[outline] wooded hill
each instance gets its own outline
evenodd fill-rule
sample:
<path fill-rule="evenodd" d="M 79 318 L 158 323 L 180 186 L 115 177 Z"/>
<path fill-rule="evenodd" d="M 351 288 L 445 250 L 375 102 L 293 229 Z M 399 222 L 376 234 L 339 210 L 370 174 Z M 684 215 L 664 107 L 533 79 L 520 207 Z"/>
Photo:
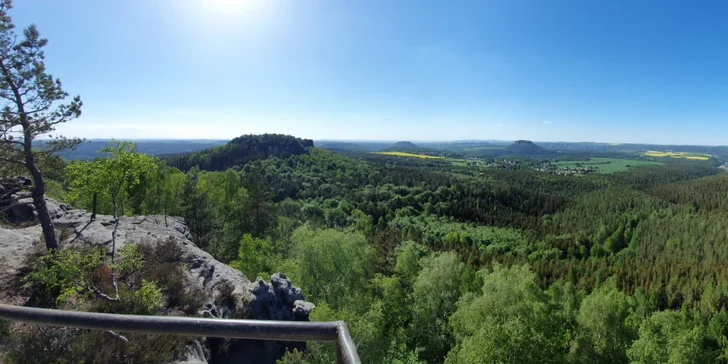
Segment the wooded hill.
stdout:
<path fill-rule="evenodd" d="M 169 165 L 185 171 L 195 166 L 208 171 L 220 171 L 234 167 L 241 167 L 250 161 L 261 160 L 271 157 L 286 158 L 295 155 L 307 154 L 309 148 L 314 146 L 313 141 L 285 135 L 273 134 L 265 134 L 261 135 L 245 135 L 235 138 L 225 145 L 199 151 L 194 153 L 171 156 L 165 158 Z"/>

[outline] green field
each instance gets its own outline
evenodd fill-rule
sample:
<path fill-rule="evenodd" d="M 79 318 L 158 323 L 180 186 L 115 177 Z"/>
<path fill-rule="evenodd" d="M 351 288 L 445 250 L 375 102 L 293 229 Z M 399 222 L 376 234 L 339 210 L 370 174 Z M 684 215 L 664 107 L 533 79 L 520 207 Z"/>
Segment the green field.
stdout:
<path fill-rule="evenodd" d="M 406 157 L 424 159 L 445 159 L 444 157 L 427 155 L 402 152 L 373 152 L 373 154 L 385 155 L 389 156 L 402 157 Z"/>
<path fill-rule="evenodd" d="M 668 157 L 673 158 L 682 158 L 690 160 L 695 160 L 706 161 L 710 159 L 711 155 L 707 154 L 701 154 L 681 152 L 671 152 L 653 151 L 649 151 L 644 153 L 645 156 L 652 157 L 659 157 L 664 158 Z"/>
<path fill-rule="evenodd" d="M 610 158 L 591 158 L 587 161 L 561 161 L 554 163 L 560 168 L 572 168 L 580 166 L 587 167 L 597 167 L 599 173 L 611 173 L 625 171 L 629 169 L 630 167 L 646 165 L 661 165 L 664 163 L 649 161 Z"/>
<path fill-rule="evenodd" d="M 416 158 L 428 160 L 446 160 L 451 162 L 453 166 L 463 167 L 467 167 L 468 165 L 467 161 L 463 159 L 459 159 L 447 158 L 439 156 L 433 156 L 420 154 L 416 154 L 403 152 L 371 152 L 374 154 L 398 157 Z"/>

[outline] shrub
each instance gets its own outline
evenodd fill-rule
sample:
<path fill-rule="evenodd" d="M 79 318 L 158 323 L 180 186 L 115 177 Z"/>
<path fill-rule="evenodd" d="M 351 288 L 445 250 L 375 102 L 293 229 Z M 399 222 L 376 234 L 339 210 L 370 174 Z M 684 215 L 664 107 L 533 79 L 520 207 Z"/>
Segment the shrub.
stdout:
<path fill-rule="evenodd" d="M 9 335 L 3 362 L 8 364 L 85 363 L 105 363 L 116 364 L 139 363 L 162 364 L 174 361 L 189 342 L 186 338 L 164 335 L 124 334 L 130 342 L 126 343 L 112 337 L 104 332 L 21 324 L 14 326 Z"/>
<path fill-rule="evenodd" d="M 106 264 L 106 250 L 102 248 L 79 250 L 66 249 L 43 255 L 39 252 L 35 261 L 29 264 L 24 281 L 30 284 L 35 293 L 37 303 L 52 307 L 70 303 L 74 308 L 98 312 L 132 314 L 154 314 L 165 308 L 168 312 L 179 309 L 190 315 L 197 313 L 204 303 L 206 295 L 198 288 L 188 288 L 181 265 L 182 250 L 173 238 L 156 242 L 138 245 L 128 243 L 118 251 L 115 267 L 118 274 L 118 301 L 97 299 L 93 289 L 108 293 L 114 292 L 111 282 L 111 266 Z M 1 343 L 7 350 L 1 361 L 11 363 L 101 363 L 167 363 L 173 361 L 190 340 L 171 336 L 127 334 L 120 333 L 129 340 L 124 342 L 104 332 L 62 328 L 48 328 L 32 325 L 15 325 L 11 327 L 0 322 L 0 337 L 4 338 Z"/>
<path fill-rule="evenodd" d="M 94 248 L 85 252 L 70 250 L 55 251 L 41 257 L 32 265 L 31 270 L 25 277 L 24 281 L 29 283 L 35 288 L 36 298 L 39 304 L 52 307 L 65 302 L 73 295 L 89 293 L 89 284 L 93 273 L 102 263 L 104 252 L 102 248 Z"/>
<path fill-rule="evenodd" d="M 143 280 L 140 289 L 134 292 L 134 297 L 133 301 L 135 306 L 134 313 L 137 314 L 147 315 L 152 314 L 163 308 L 163 295 L 157 287 L 155 283 Z"/>

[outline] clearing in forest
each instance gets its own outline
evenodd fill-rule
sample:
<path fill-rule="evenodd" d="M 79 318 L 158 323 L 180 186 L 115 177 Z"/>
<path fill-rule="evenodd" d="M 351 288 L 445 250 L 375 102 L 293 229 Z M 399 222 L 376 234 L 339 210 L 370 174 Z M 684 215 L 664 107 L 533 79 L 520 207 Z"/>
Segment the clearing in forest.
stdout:
<path fill-rule="evenodd" d="M 683 152 L 672 152 L 652 151 L 648 151 L 643 154 L 649 157 L 662 157 L 681 158 L 691 160 L 697 160 L 706 161 L 710 159 L 711 155 L 707 154 L 703 154 Z"/>
<path fill-rule="evenodd" d="M 434 156 L 419 154 L 415 154 L 403 152 L 372 152 L 375 154 L 392 156 L 403 157 L 410 157 L 424 159 L 445 159 L 444 157 Z"/>
<path fill-rule="evenodd" d="M 586 161 L 560 161 L 555 163 L 560 169 L 568 168 L 589 167 L 593 167 L 597 168 L 599 173 L 611 173 L 625 171 L 632 167 L 646 165 L 661 165 L 664 163 L 650 161 L 610 158 L 591 158 Z"/>

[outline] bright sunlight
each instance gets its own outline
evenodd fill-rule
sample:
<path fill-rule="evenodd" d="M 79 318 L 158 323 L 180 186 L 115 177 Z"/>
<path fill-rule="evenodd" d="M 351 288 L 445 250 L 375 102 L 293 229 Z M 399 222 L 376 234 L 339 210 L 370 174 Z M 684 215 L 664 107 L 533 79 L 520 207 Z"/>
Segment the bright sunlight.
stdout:
<path fill-rule="evenodd" d="M 238 19 L 243 18 L 256 17 L 263 12 L 267 1 L 263 0 L 203 0 L 201 1 L 195 1 L 195 5 L 201 8 L 202 11 L 219 19 L 220 18 L 227 19 L 234 18 Z"/>

